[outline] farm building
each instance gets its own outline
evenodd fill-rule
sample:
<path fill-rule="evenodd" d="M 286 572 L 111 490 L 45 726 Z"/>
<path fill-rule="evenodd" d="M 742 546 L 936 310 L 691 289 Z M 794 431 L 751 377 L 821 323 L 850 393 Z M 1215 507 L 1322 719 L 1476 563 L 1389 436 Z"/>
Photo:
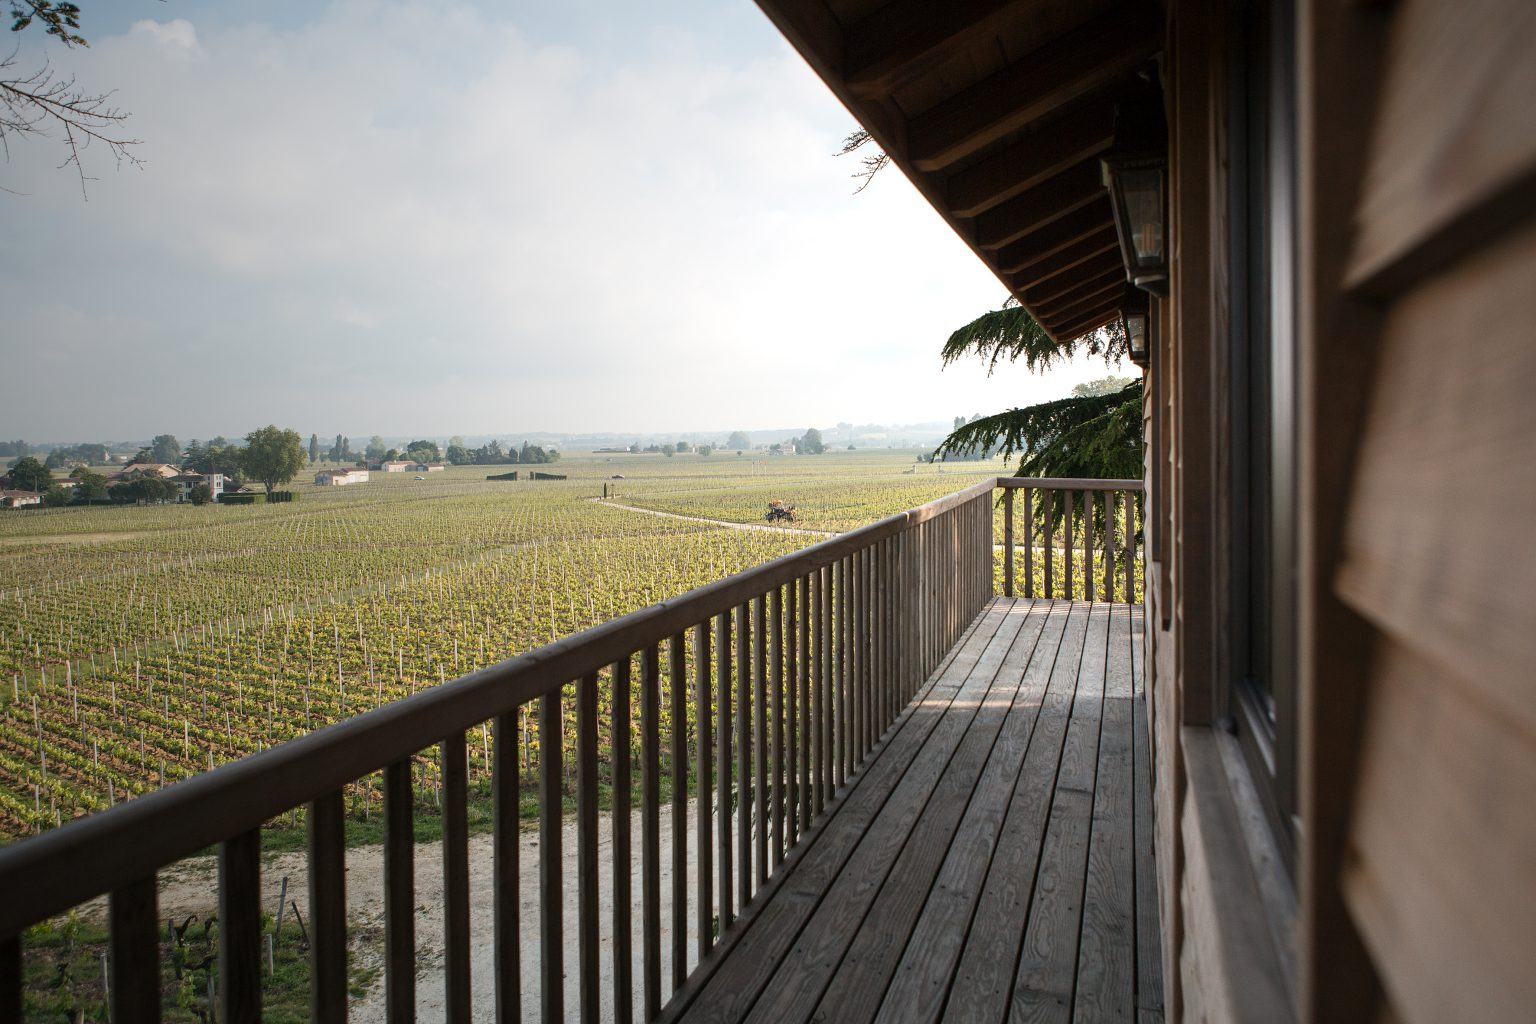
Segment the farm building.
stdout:
<path fill-rule="evenodd" d="M 0 508 L 18 508 L 41 505 L 42 495 L 36 492 L 10 489 L 0 490 Z"/>
<path fill-rule="evenodd" d="M 183 473 L 176 465 L 156 463 L 136 463 L 109 477 L 110 481 L 130 480 L 145 476 L 153 475 L 168 480 L 172 480 Z"/>
<path fill-rule="evenodd" d="M 397 472 L 404 472 L 413 470 L 417 464 L 407 460 L 392 460 L 375 464 L 370 467 L 373 470 L 392 473 Z"/>
<path fill-rule="evenodd" d="M 361 468 L 325 469 L 316 474 L 314 479 L 315 485 L 328 486 L 339 486 L 363 483 L 369 481 L 369 471 Z"/>

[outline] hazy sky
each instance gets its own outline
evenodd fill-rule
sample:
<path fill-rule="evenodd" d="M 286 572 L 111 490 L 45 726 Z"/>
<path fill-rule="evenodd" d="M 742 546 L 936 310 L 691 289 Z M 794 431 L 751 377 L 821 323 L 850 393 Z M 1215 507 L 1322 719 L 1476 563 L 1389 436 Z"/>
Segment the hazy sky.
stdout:
<path fill-rule="evenodd" d="M 323 435 L 762 428 L 801 423 L 929 421 L 1051 398 L 1108 369 L 1086 360 L 1043 378 L 967 365 L 941 371 L 937 351 L 950 330 L 1003 301 L 1003 289 L 895 170 L 855 197 L 851 159 L 831 156 L 853 121 L 749 0 L 449 2 L 217 3 L 210 0 L 91 0 L 83 5 L 91 50 L 76 54 L 28 42 L 22 63 L 48 56 L 91 88 L 116 88 L 145 167 L 117 170 L 104 150 L 87 154 L 89 202 L 52 141 L 14 143 L 0 176 L 0 372 L 7 381 L 0 435 L 38 441 L 237 434 L 270 421 Z"/>

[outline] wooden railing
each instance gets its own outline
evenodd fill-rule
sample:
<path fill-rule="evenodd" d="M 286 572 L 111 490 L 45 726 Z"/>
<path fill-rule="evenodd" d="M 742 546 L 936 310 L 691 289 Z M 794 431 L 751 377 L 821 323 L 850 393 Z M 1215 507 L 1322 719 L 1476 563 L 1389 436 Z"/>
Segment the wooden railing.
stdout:
<path fill-rule="evenodd" d="M 1001 571 L 1002 591 L 1008 596 L 1135 602 L 1142 599 L 1141 502 L 1143 482 L 1125 479 L 1036 478 L 1007 477 L 996 480 L 1003 493 L 1001 513 L 1003 555 Z"/>
<path fill-rule="evenodd" d="M 304 806 L 308 841 L 310 1018 L 343 1021 L 349 992 L 344 791 L 359 779 L 383 772 L 384 1002 L 390 1022 L 414 1021 L 417 977 L 413 761 L 434 750 L 441 777 L 445 1017 L 451 1024 L 471 1019 L 469 804 L 466 733 L 492 724 L 491 853 L 495 1017 L 502 1022 L 523 1019 L 519 912 L 522 762 L 536 750 L 540 1015 L 547 1022 L 566 1018 L 564 892 L 575 883 L 576 1004 L 583 1022 L 600 1019 L 605 961 L 612 1020 L 652 1019 L 687 980 L 690 907 L 697 960 L 706 956 L 905 708 L 994 592 L 993 490 L 1001 482 L 1006 505 L 1019 481 L 990 481 L 766 564 L 0 850 L 0 1024 L 21 1019 L 24 929 L 107 893 L 110 1018 L 118 1022 L 158 1021 L 162 1010 L 157 873 L 211 846 L 217 849 L 217 1020 L 222 1024 L 259 1021 L 263 994 L 260 829 L 277 816 Z M 612 950 L 600 946 L 600 777 L 610 782 Z M 566 878 L 562 850 L 567 768 L 574 759 L 575 880 Z M 670 857 L 670 989 L 663 990 L 662 857 Z M 633 901 L 632 794 L 638 773 L 641 901 Z M 537 727 L 528 752 L 517 724 L 525 708 Z M 637 916 L 642 950 L 640 983 L 631 974 Z M 670 825 L 661 833 L 663 782 L 670 792 Z M 574 756 L 568 752 L 567 716 L 574 724 Z M 689 842 L 698 865 L 689 886 Z M 1004 558 L 1013 555 L 1010 514 Z"/>

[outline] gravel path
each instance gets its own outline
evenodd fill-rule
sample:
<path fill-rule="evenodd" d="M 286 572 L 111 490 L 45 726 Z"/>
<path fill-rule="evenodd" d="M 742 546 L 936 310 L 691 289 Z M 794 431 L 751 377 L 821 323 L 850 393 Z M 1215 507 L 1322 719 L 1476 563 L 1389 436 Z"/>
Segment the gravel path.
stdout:
<path fill-rule="evenodd" d="M 348 1019 L 371 1023 L 384 1021 L 382 962 L 383 890 L 382 847 L 372 844 L 347 850 L 347 902 L 354 966 L 381 968 L 378 976 L 363 997 L 352 1002 Z M 416 920 L 418 1009 L 421 1021 L 440 1021 L 444 1017 L 442 863 L 440 842 L 416 846 Z M 488 833 L 472 837 L 469 844 L 473 1018 L 477 1021 L 494 1019 L 493 931 L 491 870 L 493 837 Z M 521 959 L 524 1021 L 539 1020 L 540 929 L 537 833 L 525 831 L 520 850 Z M 217 868 L 213 857 L 187 861 L 161 874 L 160 917 L 209 914 L 215 903 Z M 575 863 L 577 844 L 574 819 L 567 819 L 563 833 L 565 1002 L 568 1020 L 578 1020 Z M 602 1021 L 612 1020 L 612 901 L 611 816 L 603 815 L 599 825 L 602 991 Z M 284 876 L 288 878 L 288 895 L 308 917 L 305 854 L 296 851 L 265 858 L 262 876 L 263 906 L 275 912 Z M 663 853 L 660 859 L 663 1002 L 670 994 L 671 857 L 669 852 L 670 806 L 659 808 Z M 641 1005 L 642 963 L 639 860 L 640 819 L 637 814 L 632 821 L 633 967 L 636 1007 Z M 696 891 L 693 807 L 689 806 L 688 892 Z M 694 913 L 688 914 L 690 970 L 694 965 L 697 944 Z M 299 941 L 290 908 L 282 931 L 287 941 Z"/>

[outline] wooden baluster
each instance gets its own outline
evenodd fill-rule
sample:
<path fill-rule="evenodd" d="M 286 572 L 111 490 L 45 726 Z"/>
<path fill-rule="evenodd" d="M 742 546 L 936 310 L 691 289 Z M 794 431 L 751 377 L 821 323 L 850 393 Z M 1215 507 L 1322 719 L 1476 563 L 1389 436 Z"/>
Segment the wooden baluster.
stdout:
<path fill-rule="evenodd" d="M 660 887 L 659 869 L 660 699 L 659 653 L 655 644 L 649 644 L 642 650 L 641 669 L 642 896 L 643 964 L 643 1020 L 650 1021 L 660 1012 L 661 1002 Z"/>
<path fill-rule="evenodd" d="M 855 639 L 857 611 L 855 555 L 850 555 L 838 562 L 838 595 L 840 656 L 838 660 L 841 690 L 839 708 L 842 713 L 839 742 L 841 775 L 838 781 L 840 787 L 852 769 L 859 728 L 859 711 L 856 684 L 856 648 Z"/>
<path fill-rule="evenodd" d="M 768 649 L 768 684 L 771 697 L 771 714 L 772 732 L 770 758 L 771 800 L 771 866 L 764 867 L 776 868 L 782 861 L 785 853 L 785 763 L 786 735 L 783 649 L 784 631 L 783 601 L 784 589 L 781 585 L 770 593 L 767 611 Z M 765 871 L 759 875 L 759 886 L 767 880 Z"/>
<path fill-rule="evenodd" d="M 1063 574 L 1066 599 L 1071 600 L 1075 597 L 1074 560 L 1074 520 L 1075 492 L 1068 490 L 1062 492 L 1063 520 L 1063 535 L 1062 544 L 1064 560 Z"/>
<path fill-rule="evenodd" d="M 773 694 L 768 677 L 768 655 L 771 644 L 767 621 L 768 595 L 763 594 L 752 601 L 754 670 L 752 680 L 752 705 L 754 717 L 753 740 L 753 792 L 755 797 L 754 868 L 751 885 L 743 888 L 750 893 L 760 888 L 767 880 L 770 830 L 769 819 L 769 763 L 768 710 Z"/>
<path fill-rule="evenodd" d="M 520 741 L 516 709 L 496 716 L 493 723 L 492 774 L 493 806 L 493 861 L 492 865 L 494 948 L 493 964 L 496 1020 L 500 1022 L 521 1022 L 521 931 L 519 854 L 520 836 Z M 404 797 L 409 800 L 408 788 Z"/>
<path fill-rule="evenodd" d="M 716 678 L 718 714 L 718 727 L 716 843 L 718 847 L 716 857 L 719 930 L 722 934 L 734 919 L 734 851 L 732 845 L 732 800 L 735 781 L 733 777 L 734 717 L 732 667 L 732 625 L 730 612 L 722 612 L 716 617 L 717 667 Z"/>
<path fill-rule="evenodd" d="M 562 819 L 563 785 L 563 727 L 560 689 L 540 698 L 538 735 L 539 747 L 540 860 L 539 864 L 541 1011 L 544 1024 L 555 1024 L 564 1020 Z"/>
<path fill-rule="evenodd" d="M 821 807 L 831 800 L 834 790 L 836 749 L 834 735 L 835 706 L 834 701 L 835 665 L 832 660 L 834 623 L 833 612 L 833 572 L 831 566 L 821 568 L 820 648 L 821 728 Z"/>
<path fill-rule="evenodd" d="M 347 1010 L 347 944 L 345 911 L 344 818 L 343 793 L 338 790 L 312 801 L 308 806 L 308 877 L 311 940 L 310 959 L 311 1020 L 326 1023 L 345 1021 Z"/>
<path fill-rule="evenodd" d="M 1116 492 L 1109 490 L 1104 493 L 1104 519 L 1105 527 L 1103 536 L 1105 549 L 1104 556 L 1105 561 L 1103 575 L 1104 599 L 1112 603 L 1115 599 L 1116 519 Z"/>
<path fill-rule="evenodd" d="M 600 1015 L 599 909 L 598 807 L 599 779 L 597 703 L 598 695 L 598 675 L 591 672 L 579 681 L 577 693 L 577 924 L 579 968 L 578 978 L 579 1012 L 582 1024 L 596 1024 Z"/>
<path fill-rule="evenodd" d="M 672 990 L 680 989 L 687 975 L 687 783 L 688 767 L 687 744 L 687 692 L 685 636 L 680 632 L 669 639 L 670 722 L 671 732 L 671 805 L 672 901 L 671 916 Z"/>
<path fill-rule="evenodd" d="M 1134 579 L 1135 564 L 1139 556 L 1136 542 L 1135 523 L 1138 493 L 1127 491 L 1125 497 L 1126 512 L 1125 519 L 1125 544 L 1126 558 L 1124 571 L 1126 599 L 1127 603 L 1134 603 L 1138 600 Z"/>
<path fill-rule="evenodd" d="M 467 755 L 465 734 L 460 732 L 443 739 L 441 747 L 443 803 L 442 816 L 443 838 L 445 1017 L 449 1024 L 469 1024 L 471 1013 L 470 976 L 471 972 L 467 800 Z"/>
<path fill-rule="evenodd" d="M 1054 577 L 1054 495 L 1051 490 L 1044 490 L 1041 498 L 1044 544 L 1044 598 L 1053 600 L 1056 596 Z"/>
<path fill-rule="evenodd" d="M 23 959 L 21 939 L 18 935 L 0 939 L 0 1022 L 7 1024 L 21 1024 L 23 1011 L 23 983 L 22 979 Z"/>
<path fill-rule="evenodd" d="M 861 731 L 858 761 L 862 762 L 873 744 L 875 717 L 878 713 L 873 686 L 872 664 L 873 660 L 872 625 L 871 570 L 874 550 L 872 546 L 860 552 L 857 560 L 859 612 L 857 619 L 857 651 L 858 657 Z"/>
<path fill-rule="evenodd" d="M 695 692 L 697 735 L 697 789 L 696 840 L 698 849 L 696 871 L 697 885 L 696 902 L 697 958 L 701 961 L 711 948 L 714 920 L 712 815 L 713 811 L 714 745 L 713 725 L 714 713 L 710 624 L 706 621 L 694 627 L 695 647 Z"/>
<path fill-rule="evenodd" d="M 1014 564 L 1014 491 L 1011 487 L 1003 490 L 1003 532 L 1004 552 L 1003 556 L 1004 566 L 1004 596 L 1012 598 L 1014 591 L 1013 568 Z"/>
<path fill-rule="evenodd" d="M 812 648 L 814 608 L 812 600 L 812 578 L 808 574 L 796 582 L 796 628 L 798 637 L 797 680 L 799 715 L 799 757 L 798 770 L 799 824 L 797 837 L 810 827 L 813 816 L 814 789 L 813 776 L 815 762 L 813 754 L 814 709 L 812 702 L 813 681 L 812 668 Z"/>
<path fill-rule="evenodd" d="M 109 897 L 109 939 L 111 994 L 111 1020 L 121 1022 L 157 1022 L 161 1020 L 160 967 L 156 879 L 152 877 L 114 890 Z M 16 982 L 20 983 L 20 940 L 12 939 L 15 944 Z M 19 1009 L 14 1021 L 21 1021 Z M 20 1004 L 19 992 L 14 1002 Z"/>
<path fill-rule="evenodd" d="M 632 976 L 631 879 L 632 862 L 631 841 L 631 658 L 625 657 L 614 664 L 612 680 L 612 791 L 611 795 L 612 835 L 613 1007 L 613 1021 L 617 1024 L 629 1024 L 633 1019 L 633 980 Z"/>
<path fill-rule="evenodd" d="M 261 976 L 260 832 L 257 828 L 221 842 L 218 861 L 219 880 L 218 897 L 219 940 L 218 963 L 220 1021 L 224 1024 L 259 1024 L 262 1004 Z"/>
<path fill-rule="evenodd" d="M 385 1007 L 388 1024 L 412 1024 L 415 1019 L 415 934 L 413 801 L 410 758 L 386 766 L 384 773 L 385 842 L 384 846 L 385 958 Z M 510 875 L 515 879 L 516 833 L 512 838 L 513 862 Z M 517 936 L 515 917 L 510 931 Z M 504 906 L 498 896 L 498 912 Z M 513 914 L 517 910 L 514 897 Z"/>
<path fill-rule="evenodd" d="M 737 906 L 742 909 L 750 902 L 752 887 L 752 819 L 753 802 L 751 768 L 752 746 L 752 703 L 754 683 L 752 676 L 752 646 L 754 639 L 749 605 L 743 604 L 736 608 L 736 623 L 735 726 L 735 788 L 733 793 L 736 822 L 736 874 Z"/>
<path fill-rule="evenodd" d="M 1094 547 L 1093 543 L 1094 529 L 1094 492 L 1086 489 L 1083 493 L 1083 506 L 1082 515 L 1084 532 L 1082 554 L 1084 576 L 1083 595 L 1084 599 L 1090 602 L 1095 601 L 1096 589 L 1094 582 Z"/>
<path fill-rule="evenodd" d="M 809 792 L 811 807 L 806 819 L 807 828 L 813 816 L 819 815 L 823 807 L 823 766 L 825 759 L 822 727 L 824 714 L 823 687 L 822 683 L 823 665 L 822 642 L 824 630 L 823 610 L 821 597 L 823 573 L 819 568 L 809 577 L 809 601 L 806 611 L 810 629 L 807 646 L 810 657 L 808 672 L 808 703 L 810 787 Z"/>
<path fill-rule="evenodd" d="M 799 662 L 799 608 L 799 580 L 792 580 L 784 587 L 783 610 L 783 632 L 784 652 L 783 673 L 786 695 L 785 746 L 785 852 L 799 841 L 801 823 L 801 766 L 803 755 L 800 733 L 803 704 L 801 700 Z"/>
<path fill-rule="evenodd" d="M 1036 596 L 1033 577 L 1034 521 L 1034 497 L 1032 489 L 1024 488 L 1022 494 L 1023 499 L 1024 533 L 1024 570 L 1025 596 L 1032 599 Z"/>

